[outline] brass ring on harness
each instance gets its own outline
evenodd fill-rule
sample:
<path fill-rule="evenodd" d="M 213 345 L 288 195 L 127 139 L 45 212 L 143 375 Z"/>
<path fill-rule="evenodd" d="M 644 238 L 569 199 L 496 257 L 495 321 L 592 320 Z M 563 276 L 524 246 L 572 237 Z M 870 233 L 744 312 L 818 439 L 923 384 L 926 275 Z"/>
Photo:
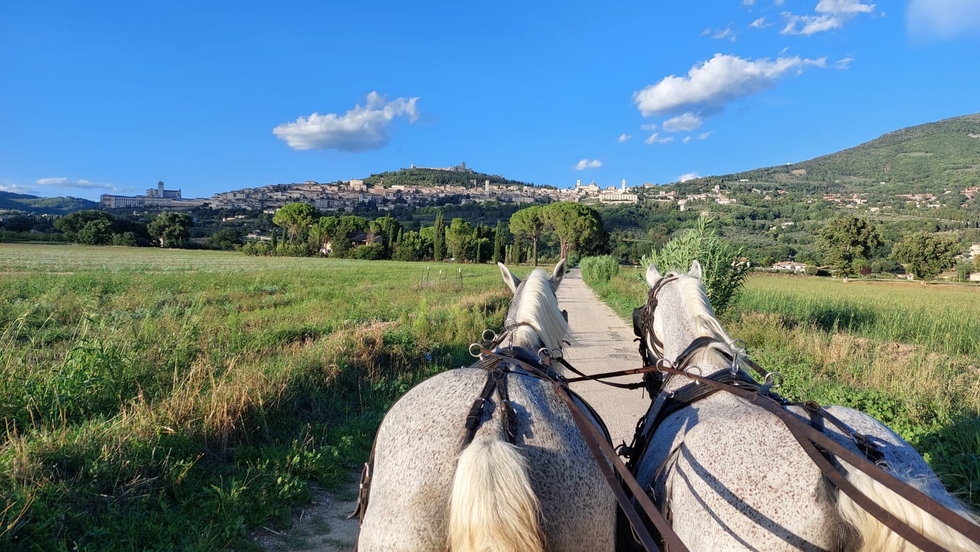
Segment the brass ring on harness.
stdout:
<path fill-rule="evenodd" d="M 688 367 L 684 372 L 689 373 L 696 371 L 695 375 L 699 378 L 703 376 L 701 367 L 694 365 Z M 694 380 L 695 385 L 701 384 L 698 380 Z"/>

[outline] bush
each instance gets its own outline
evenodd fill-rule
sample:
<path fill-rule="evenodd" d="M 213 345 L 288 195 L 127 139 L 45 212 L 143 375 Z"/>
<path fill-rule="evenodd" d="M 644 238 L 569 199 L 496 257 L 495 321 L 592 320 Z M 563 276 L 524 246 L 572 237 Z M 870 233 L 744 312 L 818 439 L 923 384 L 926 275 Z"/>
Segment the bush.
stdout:
<path fill-rule="evenodd" d="M 663 273 L 673 269 L 686 272 L 694 260 L 699 261 L 703 270 L 702 281 L 706 289 L 708 297 L 715 312 L 721 314 L 736 301 L 741 292 L 749 264 L 742 261 L 742 250 L 722 239 L 708 226 L 712 221 L 711 217 L 701 216 L 697 227 L 676 235 L 659 250 L 652 251 L 650 256 L 644 256 L 642 261 L 645 266 L 653 264 Z"/>
<path fill-rule="evenodd" d="M 611 278 L 619 273 L 619 263 L 614 257 L 607 255 L 596 257 L 585 257 L 580 260 L 579 264 L 583 280 L 590 286 L 601 283 L 608 282 Z"/>

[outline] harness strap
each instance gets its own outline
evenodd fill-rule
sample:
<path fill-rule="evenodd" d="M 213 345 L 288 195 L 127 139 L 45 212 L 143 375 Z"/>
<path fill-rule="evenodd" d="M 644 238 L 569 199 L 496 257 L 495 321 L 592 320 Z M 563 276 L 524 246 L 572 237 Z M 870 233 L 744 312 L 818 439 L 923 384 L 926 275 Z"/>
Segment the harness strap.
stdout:
<path fill-rule="evenodd" d="M 857 503 L 860 507 L 915 546 L 925 550 L 937 549 L 937 545 L 927 538 L 899 520 L 860 491 L 842 475 L 820 451 L 818 446 L 861 471 L 896 494 L 969 539 L 980 542 L 980 528 L 937 502 L 931 497 L 902 481 L 809 425 L 802 422 L 784 408 L 781 402 L 767 395 L 691 374 L 672 368 L 661 368 L 665 371 L 676 374 L 682 374 L 698 382 L 717 387 L 742 398 L 768 411 L 780 419 L 823 473 L 844 493 Z M 830 415 L 824 409 L 823 416 Z"/>
<path fill-rule="evenodd" d="M 619 458 L 608 441 L 608 436 L 600 434 L 575 403 L 573 399 L 574 395 L 563 380 L 550 377 L 538 367 L 518 359 L 506 358 L 505 360 L 527 370 L 530 374 L 552 382 L 558 394 L 566 404 L 574 421 L 593 457 L 613 491 L 621 510 L 629 521 L 643 546 L 649 551 L 656 551 L 660 550 L 644 524 L 636 508 L 622 487 L 625 482 L 646 515 L 652 522 L 669 548 L 679 552 L 687 552 L 688 548 L 682 542 L 663 515 L 653 504 L 634 477 Z M 481 354 L 495 357 L 500 355 L 482 348 Z"/>

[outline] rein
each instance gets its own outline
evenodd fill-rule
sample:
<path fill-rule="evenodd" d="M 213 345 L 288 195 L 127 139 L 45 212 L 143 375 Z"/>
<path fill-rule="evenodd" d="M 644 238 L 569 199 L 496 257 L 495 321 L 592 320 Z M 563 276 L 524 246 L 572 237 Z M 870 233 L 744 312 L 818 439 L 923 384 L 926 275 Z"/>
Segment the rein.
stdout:
<path fill-rule="evenodd" d="M 834 485 L 867 512 L 913 545 L 924 550 L 935 550 L 941 547 L 897 518 L 855 487 L 841 472 L 843 468 L 834 462 L 833 455 L 849 464 L 910 503 L 970 539 L 980 543 L 980 528 L 953 512 L 924 493 L 893 476 L 882 468 L 883 456 L 877 446 L 865 436 L 854 431 L 819 405 L 811 401 L 802 404 L 789 402 L 770 392 L 778 373 L 767 372 L 752 360 L 736 352 L 730 354 L 722 349 L 730 346 L 714 338 L 703 336 L 696 338 L 672 363 L 663 357 L 663 344 L 653 333 L 653 315 L 658 302 L 656 295 L 666 283 L 677 280 L 676 276 L 668 275 L 660 280 L 651 288 L 646 305 L 634 311 L 634 330 L 640 341 L 639 351 L 646 366 L 628 372 L 661 374 L 654 384 L 659 386 L 649 412 L 639 421 L 633 443 L 624 450 L 635 470 L 633 451 L 645 449 L 645 444 L 655 431 L 660 422 L 669 414 L 717 391 L 728 392 L 768 411 L 781 421 L 821 471 Z M 713 345 L 732 361 L 732 370 L 722 370 L 707 377 L 690 373 L 689 365 L 694 353 Z M 823 420 L 830 422 L 855 443 L 864 456 L 858 455 L 823 433 Z M 670 376 L 682 376 L 695 382 L 673 393 L 666 393 L 662 389 Z M 763 377 L 764 383 L 760 385 L 737 367 L 739 359 Z M 810 417 L 811 424 L 804 423 L 785 407 L 801 405 Z M 686 391 L 697 387 L 706 388 L 692 392 L 690 397 L 682 397 Z M 673 408 L 664 408 L 667 401 L 674 401 Z M 653 347 L 653 352 L 646 345 L 645 334 Z"/>

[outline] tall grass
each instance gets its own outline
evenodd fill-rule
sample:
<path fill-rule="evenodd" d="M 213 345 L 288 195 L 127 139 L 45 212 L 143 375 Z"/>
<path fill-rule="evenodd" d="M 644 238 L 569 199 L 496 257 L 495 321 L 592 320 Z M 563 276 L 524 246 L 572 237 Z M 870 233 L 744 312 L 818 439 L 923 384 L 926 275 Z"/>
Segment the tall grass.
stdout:
<path fill-rule="evenodd" d="M 933 286 L 834 281 L 821 278 L 755 275 L 748 278 L 743 296 L 721 320 L 730 335 L 745 342 L 753 359 L 768 369 L 782 373 L 786 384 L 778 391 L 787 398 L 848 406 L 867 412 L 891 426 L 922 454 L 951 490 L 978 508 L 980 504 L 980 371 L 978 358 L 980 333 L 980 288 L 963 286 Z M 622 317 L 628 321 L 633 308 L 644 304 L 648 288 L 640 269 L 623 269 L 620 275 L 594 289 Z"/>
<path fill-rule="evenodd" d="M 469 363 L 466 347 L 487 327 L 500 328 L 509 297 L 493 266 L 451 266 L 456 278 L 419 283 L 425 264 L 248 257 L 236 253 L 79 247 L 0 245 L 0 416 L 4 422 L 0 456 L 0 548 L 17 550 L 102 549 L 212 549 L 253 547 L 247 529 L 259 526 L 276 528 L 288 523 L 291 508 L 309 499 L 309 481 L 332 486 L 364 459 L 382 412 L 414 383 L 442 369 Z"/>

